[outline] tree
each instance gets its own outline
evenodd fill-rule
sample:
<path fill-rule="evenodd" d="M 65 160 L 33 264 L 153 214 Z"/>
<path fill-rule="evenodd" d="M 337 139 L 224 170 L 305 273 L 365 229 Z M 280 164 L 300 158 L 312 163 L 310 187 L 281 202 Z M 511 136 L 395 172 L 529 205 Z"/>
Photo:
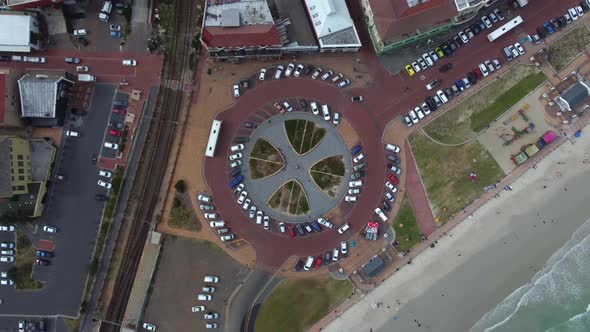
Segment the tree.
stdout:
<path fill-rule="evenodd" d="M 6 212 L 1 216 L 0 217 L 0 224 L 6 225 L 7 224 L 24 224 L 32 220 L 28 217 L 24 210 L 20 209 L 16 209 L 18 210 L 11 210 Z"/>
<path fill-rule="evenodd" d="M 178 193 L 184 193 L 186 190 L 186 185 L 184 181 L 184 180 L 180 179 L 182 180 L 178 180 L 175 185 L 175 188 Z"/>

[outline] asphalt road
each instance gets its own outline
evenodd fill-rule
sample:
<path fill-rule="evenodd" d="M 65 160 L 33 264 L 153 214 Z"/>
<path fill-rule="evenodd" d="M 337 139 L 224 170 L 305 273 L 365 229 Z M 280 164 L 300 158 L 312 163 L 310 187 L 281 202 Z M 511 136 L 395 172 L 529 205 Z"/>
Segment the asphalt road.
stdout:
<path fill-rule="evenodd" d="M 91 155 L 99 153 L 103 136 L 115 90 L 113 85 L 97 84 L 95 88 L 90 107 L 86 115 L 73 117 L 67 120 L 65 128 L 74 128 L 82 134 L 79 138 L 65 137 L 53 169 L 66 177 L 61 181 L 54 181 L 50 188 L 46 208 L 39 222 L 40 228 L 44 225 L 55 225 L 58 229 L 58 233 L 51 235 L 39 230 L 33 240 L 35 245 L 41 238 L 55 242 L 55 257 L 51 259 L 51 266 L 36 266 L 34 270 L 34 278 L 48 283 L 42 291 L 18 292 L 13 288 L 4 287 L 0 289 L 0 297 L 5 300 L 0 311 L 2 315 L 39 315 L 48 316 L 52 315 L 77 316 L 87 276 L 87 267 L 94 249 L 98 229 L 100 224 L 104 202 L 95 200 L 95 193 L 105 194 L 106 190 L 97 186 L 98 170 L 91 160 Z"/>
<path fill-rule="evenodd" d="M 227 327 L 226 331 L 243 331 L 246 316 L 259 292 L 269 280 L 273 276 L 259 270 L 253 270 L 248 278 L 234 297 L 233 297 L 228 309 L 228 318 L 226 321 Z"/>

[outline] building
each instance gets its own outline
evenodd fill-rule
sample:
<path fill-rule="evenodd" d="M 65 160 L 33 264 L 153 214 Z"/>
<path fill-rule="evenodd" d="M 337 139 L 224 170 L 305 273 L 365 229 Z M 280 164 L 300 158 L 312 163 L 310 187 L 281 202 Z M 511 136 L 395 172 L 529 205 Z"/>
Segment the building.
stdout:
<path fill-rule="evenodd" d="M 56 154 L 56 148 L 48 141 L 41 139 L 26 139 L 13 136 L 0 136 L 0 215 L 10 210 L 21 210 L 31 217 L 37 217 L 41 215 L 43 207 L 43 197 L 46 193 L 47 183 Z"/>
<path fill-rule="evenodd" d="M 0 0 L 0 8 L 7 8 L 13 10 L 21 10 L 29 8 L 48 6 L 54 5 L 63 2 L 63 0 Z"/>
<path fill-rule="evenodd" d="M 362 46 L 357 32 L 347 7 L 345 0 L 305 0 L 307 12 L 319 44 L 320 52 L 357 52 Z"/>
<path fill-rule="evenodd" d="M 222 60 L 237 61 L 248 59 L 280 58 L 284 54 L 327 52 L 358 51 L 360 44 L 358 34 L 350 16 L 344 0 L 307 0 L 303 1 L 283 0 L 207 0 L 205 5 L 201 39 L 201 44 L 207 49 L 210 59 L 218 61 Z"/>
<path fill-rule="evenodd" d="M 19 118 L 20 108 L 17 83 L 18 74 L 14 69 L 4 68 L 0 68 L 0 128 L 17 128 L 23 126 L 23 121 Z"/>
<path fill-rule="evenodd" d="M 423 39 L 436 35 L 449 29 L 454 25 L 461 24 L 475 17 L 480 8 L 498 0 L 361 0 L 361 4 L 365 21 L 375 52 L 380 55 Z"/>
<path fill-rule="evenodd" d="M 561 110 L 561 111 L 566 112 L 576 111 L 581 107 L 586 108 L 590 100 L 590 87 L 586 83 L 582 81 L 578 81 L 570 86 L 564 91 L 555 99 L 555 102 Z"/>
<path fill-rule="evenodd" d="M 21 108 L 20 117 L 27 122 L 34 126 L 43 127 L 51 127 L 62 126 L 65 118 L 69 95 L 74 83 L 72 80 L 65 78 L 65 73 L 28 73 L 21 77 L 18 81 Z"/>
<path fill-rule="evenodd" d="M 5 10 L 0 12 L 0 52 L 30 52 L 31 49 L 40 50 L 44 49 L 46 44 L 46 29 L 43 22 L 39 17 L 38 12 L 24 12 Z"/>

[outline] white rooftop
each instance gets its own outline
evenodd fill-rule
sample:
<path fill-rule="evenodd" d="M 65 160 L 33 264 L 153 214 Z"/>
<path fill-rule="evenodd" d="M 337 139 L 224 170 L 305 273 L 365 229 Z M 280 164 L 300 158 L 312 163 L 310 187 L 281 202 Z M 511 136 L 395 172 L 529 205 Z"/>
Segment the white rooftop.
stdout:
<path fill-rule="evenodd" d="M 455 0 L 455 4 L 458 11 L 461 11 L 469 8 L 475 6 L 479 5 L 480 3 L 488 0 Z"/>
<path fill-rule="evenodd" d="M 32 17 L 27 15 L 0 15 L 0 51 L 9 52 L 30 52 L 31 48 L 29 44 L 30 42 L 30 27 L 32 23 Z"/>
<path fill-rule="evenodd" d="M 266 0 L 207 0 L 204 27 L 237 27 L 241 25 L 274 24 L 271 12 Z"/>
<path fill-rule="evenodd" d="M 307 10 L 317 37 L 321 42 L 333 44 L 361 44 L 353 22 L 345 2 L 345 0 L 305 0 Z"/>

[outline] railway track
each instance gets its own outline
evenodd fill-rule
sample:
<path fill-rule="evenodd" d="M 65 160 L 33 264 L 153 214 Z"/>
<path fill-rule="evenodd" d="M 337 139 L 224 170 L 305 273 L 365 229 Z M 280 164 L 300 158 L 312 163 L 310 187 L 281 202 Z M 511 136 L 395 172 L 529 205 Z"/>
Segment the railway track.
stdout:
<path fill-rule="evenodd" d="M 185 68 L 190 51 L 192 36 L 190 28 L 192 15 L 195 9 L 193 1 L 176 0 L 175 28 L 176 42 L 169 56 L 168 70 L 163 75 L 162 86 L 156 107 L 154 116 L 157 122 L 152 122 L 148 138 L 151 142 L 146 142 L 140 164 L 145 168 L 141 176 L 136 177 L 133 190 L 138 196 L 134 215 L 128 217 L 126 222 L 131 223 L 129 235 L 120 267 L 116 279 L 111 299 L 103 319 L 110 322 L 121 323 L 129 298 L 145 242 L 149 232 L 153 214 L 153 209 L 156 205 L 167 165 L 169 155 L 175 135 L 177 117 L 180 111 L 183 94 L 182 88 L 172 88 L 172 81 L 184 82 Z M 119 331 L 121 327 L 113 324 L 101 324 L 100 332 Z"/>

